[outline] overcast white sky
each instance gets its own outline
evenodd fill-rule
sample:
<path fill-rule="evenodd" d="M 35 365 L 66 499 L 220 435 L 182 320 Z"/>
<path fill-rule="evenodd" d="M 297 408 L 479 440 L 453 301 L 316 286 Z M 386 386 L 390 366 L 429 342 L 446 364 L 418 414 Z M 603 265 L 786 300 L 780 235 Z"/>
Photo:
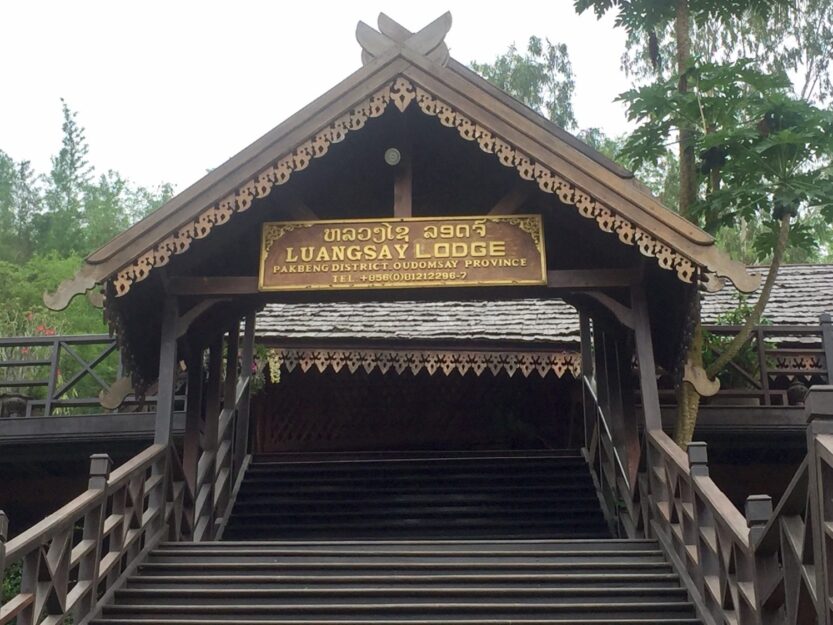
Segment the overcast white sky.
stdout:
<path fill-rule="evenodd" d="M 139 184 L 152 185 L 169 180 L 180 191 L 360 67 L 360 49 L 353 36 L 359 19 L 374 26 L 380 10 L 415 31 L 449 9 L 455 21 L 446 40 L 454 57 L 461 62 L 491 61 L 514 41 L 521 48 L 532 33 L 568 44 L 576 78 L 575 108 L 580 127 L 599 126 L 614 134 L 627 128 L 623 108 L 611 101 L 629 85 L 618 69 L 625 36 L 613 27 L 611 18 L 598 22 L 593 15 L 576 16 L 570 0 L 531 1 L 504 3 L 433 1 L 402 3 L 359 0 L 336 2 L 179 1 L 167 0 L 74 1 L 6 0 L 0 6 L 0 51 L 4 75 L 0 92 L 0 148 L 17 160 L 29 159 L 37 171 L 48 172 L 50 156 L 58 151 L 61 138 L 61 96 L 77 111 L 91 148 L 90 160 L 99 172 L 113 168 Z"/>

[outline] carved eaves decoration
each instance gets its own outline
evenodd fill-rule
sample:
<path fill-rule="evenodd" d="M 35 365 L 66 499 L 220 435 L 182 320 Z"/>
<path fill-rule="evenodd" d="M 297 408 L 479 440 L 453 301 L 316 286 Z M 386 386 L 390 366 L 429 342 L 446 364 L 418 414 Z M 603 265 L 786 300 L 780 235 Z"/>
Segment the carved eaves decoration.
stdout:
<path fill-rule="evenodd" d="M 290 349 L 277 347 L 267 351 L 272 381 L 277 383 L 282 366 L 289 373 L 297 367 L 305 373 L 314 367 L 322 373 L 329 369 L 337 373 L 345 369 L 352 374 L 362 368 L 367 374 L 377 370 L 384 374 L 392 370 L 399 375 L 409 370 L 414 376 L 424 370 L 433 376 L 437 372 L 448 375 L 454 372 L 464 375 L 470 371 L 479 376 L 488 370 L 493 376 L 504 372 L 511 377 L 520 372 L 525 378 L 536 372 L 542 378 L 553 372 L 559 379 L 567 373 L 577 378 L 581 369 L 580 353 L 572 351 L 545 352 L 499 351 L 415 350 L 352 349 L 348 350 L 314 349 Z"/>
<path fill-rule="evenodd" d="M 450 105 L 402 75 L 392 82 L 250 180 L 233 193 L 203 211 L 196 219 L 175 231 L 118 272 L 112 282 L 116 298 L 128 293 L 132 285 L 145 279 L 152 269 L 167 265 L 173 256 L 186 252 L 194 240 L 206 238 L 214 228 L 228 222 L 234 214 L 249 211 L 255 199 L 267 197 L 274 187 L 286 184 L 294 172 L 306 169 L 314 159 L 324 156 L 331 145 L 343 141 L 347 134 L 363 128 L 368 120 L 382 115 L 391 102 L 402 113 L 414 102 L 424 114 L 436 117 L 443 126 L 457 129 L 463 139 L 476 142 L 482 151 L 494 155 L 503 166 L 514 168 L 522 179 L 535 182 L 542 191 L 557 196 L 562 204 L 574 206 L 582 217 L 594 220 L 601 231 L 615 234 L 622 243 L 636 246 L 644 256 L 656 258 L 660 267 L 673 271 L 682 282 L 693 283 L 698 276 L 698 267 L 694 262 L 615 212 L 547 167 L 534 161 L 527 155 L 493 132 L 454 109 Z"/>

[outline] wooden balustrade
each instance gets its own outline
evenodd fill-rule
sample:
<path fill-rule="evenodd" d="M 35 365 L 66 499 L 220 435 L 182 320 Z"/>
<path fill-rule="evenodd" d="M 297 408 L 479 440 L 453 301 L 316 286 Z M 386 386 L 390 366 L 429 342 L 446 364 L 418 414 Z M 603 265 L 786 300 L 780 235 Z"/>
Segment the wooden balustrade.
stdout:
<path fill-rule="evenodd" d="M 255 324 L 247 322 L 244 340 L 243 361 L 248 365 L 240 367 L 238 363 L 239 338 L 237 325 L 229 330 L 226 348 L 224 384 L 220 383 L 223 360 L 223 343 L 219 338 L 209 347 L 208 377 L 206 398 L 205 429 L 201 444 L 195 428 L 190 436 L 186 433 L 186 448 L 193 447 L 193 453 L 198 457 L 195 478 L 194 540 L 198 541 L 215 539 L 220 537 L 233 505 L 235 489 L 247 466 L 248 452 L 248 409 L 252 373 L 250 367 Z"/>
<path fill-rule="evenodd" d="M 29 417 L 80 414 L 112 414 L 112 410 L 102 407 L 99 393 L 108 391 L 123 374 L 122 365 L 115 338 L 108 335 L 79 335 L 78 336 L 0 337 L 0 417 Z M 122 408 L 136 410 L 153 409 L 157 399 L 151 396 L 139 397 L 128 395 L 120 404 Z M 181 405 L 183 398 L 177 397 Z"/>
<path fill-rule="evenodd" d="M 821 315 L 819 326 L 781 324 L 756 326 L 739 354 L 730 361 L 721 377 L 723 384 L 717 395 L 707 401 L 713 404 L 719 404 L 741 400 L 751 400 L 762 406 L 784 406 L 799 403 L 809 386 L 832 383 L 829 370 L 833 359 L 833 324 L 829 314 Z M 741 326 L 721 325 L 703 325 L 707 335 L 728 341 L 741 330 Z M 716 358 L 723 348 L 714 340 L 706 340 L 706 352 Z M 788 387 L 799 383 L 805 389 L 798 388 L 797 396 L 793 396 Z"/>
<path fill-rule="evenodd" d="M 756 625 L 833 623 L 833 432 L 833 386 L 813 387 L 807 399 L 808 427 L 807 431 L 808 453 L 774 511 L 769 496 L 749 496 L 744 516 L 710 478 L 705 443 L 692 443 L 684 453 L 661 429 L 643 431 L 645 463 L 638 476 L 637 488 L 627 488 L 626 475 L 603 415 L 599 418 L 588 449 L 588 459 L 599 488 L 609 490 L 603 500 L 620 502 L 614 513 L 621 534 L 632 538 L 656 537 L 673 561 L 707 625 L 715 624 Z"/>
<path fill-rule="evenodd" d="M 191 496 L 174 446 L 152 445 L 116 470 L 110 471 L 111 461 L 107 455 L 92 455 L 88 490 L 34 526 L 5 543 L 5 550 L 0 546 L 0 570 L 3 574 L 16 564 L 21 566 L 20 591 L 0 607 L 0 625 L 14 622 L 18 625 L 53 624 L 63 623 L 65 617 L 71 616 L 78 622 L 91 613 L 102 596 L 119 584 L 122 576 L 130 572 L 146 553 L 161 540 L 178 540 L 192 534 L 185 511 L 191 504 Z M 0 535 L 6 521 L 0 520 Z"/>

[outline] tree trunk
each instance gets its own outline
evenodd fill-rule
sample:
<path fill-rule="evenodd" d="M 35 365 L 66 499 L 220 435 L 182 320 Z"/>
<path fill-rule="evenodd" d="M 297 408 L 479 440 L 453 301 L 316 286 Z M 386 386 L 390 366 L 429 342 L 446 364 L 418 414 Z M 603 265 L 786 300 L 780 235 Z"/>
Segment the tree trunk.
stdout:
<path fill-rule="evenodd" d="M 781 220 L 778 238 L 773 254 L 773 259 L 760 295 L 743 327 L 726 349 L 706 371 L 709 378 L 714 378 L 738 353 L 749 338 L 755 326 L 759 324 L 765 307 L 769 299 L 776 278 L 782 262 L 789 238 L 791 215 L 785 215 Z"/>
<path fill-rule="evenodd" d="M 750 336 L 755 326 L 759 324 L 779 271 L 788 242 L 791 217 L 786 214 L 781 220 L 779 234 L 773 254 L 773 259 L 760 295 L 741 330 L 714 363 L 706 369 L 707 376 L 713 379 L 741 350 Z M 699 409 L 700 397 L 692 385 L 684 381 L 678 393 L 678 415 L 674 438 L 676 443 L 684 450 L 692 439 Z M 688 354 L 693 364 L 702 366 L 702 349 L 703 339 L 701 323 L 697 322 Z"/>
<path fill-rule="evenodd" d="M 681 118 L 678 122 L 680 181 L 678 211 L 682 217 L 689 218 L 692 206 L 696 199 L 697 183 L 692 128 Z M 677 71 L 679 76 L 678 88 L 681 94 L 688 91 L 687 71 L 691 58 L 690 12 L 688 0 L 676 0 L 675 30 Z M 677 422 L 675 430 L 675 440 L 684 449 L 692 437 L 699 407 L 699 396 L 690 384 L 684 382 L 677 390 Z M 698 304 L 692 341 L 688 348 L 687 359 L 696 365 L 702 366 L 702 332 Z"/>
<path fill-rule="evenodd" d="M 684 218 L 689 218 L 692 205 L 696 201 L 697 187 L 697 180 L 692 129 L 686 121 L 682 119 L 678 120 L 679 143 L 680 187 L 678 211 Z M 687 0 L 677 0 L 676 7 L 675 30 L 677 71 L 679 76 L 678 88 L 681 94 L 688 92 L 687 70 L 691 60 L 690 10 Z"/>
<path fill-rule="evenodd" d="M 692 439 L 699 411 L 700 397 L 693 385 L 684 381 L 680 386 L 677 393 L 677 421 L 675 427 L 674 440 L 682 449 L 686 449 L 688 444 Z M 698 367 L 703 367 L 703 333 L 700 318 L 699 304 L 697 310 L 697 317 L 693 331 L 692 339 L 687 352 L 687 361 Z"/>

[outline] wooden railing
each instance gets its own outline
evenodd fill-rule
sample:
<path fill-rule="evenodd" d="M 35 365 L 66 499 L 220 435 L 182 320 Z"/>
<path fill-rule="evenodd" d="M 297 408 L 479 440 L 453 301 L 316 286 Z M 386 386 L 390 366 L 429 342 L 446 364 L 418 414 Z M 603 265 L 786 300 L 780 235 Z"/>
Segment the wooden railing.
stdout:
<path fill-rule="evenodd" d="M 100 392 L 108 390 L 122 375 L 122 364 L 115 339 L 107 335 L 79 335 L 75 336 L 49 336 L 0 338 L 0 416 L 7 417 L 51 416 L 66 414 L 96 414 L 113 412 L 102 407 L 99 398 Z M 123 407 L 136 410 L 143 406 L 153 407 L 154 398 L 128 396 L 122 404 Z"/>
<path fill-rule="evenodd" d="M 92 455 L 88 490 L 31 528 L 0 546 L 0 575 L 20 566 L 20 590 L 0 607 L 0 625 L 14 622 L 18 625 L 58 624 L 71 615 L 76 623 L 89 615 L 99 601 L 131 572 L 147 552 L 162 540 L 177 540 L 192 535 L 188 512 L 193 502 L 174 446 L 153 445 L 111 473 L 111 459 L 105 455 Z M 4 514 L 0 511 L 0 533 L 9 526 Z"/>
<path fill-rule="evenodd" d="M 631 535 L 636 532 L 630 526 L 634 517 L 626 505 L 632 501 L 632 489 L 620 453 L 614 441 L 610 425 L 598 399 L 594 379 L 582 375 L 585 415 L 593 420 L 590 429 L 592 433 L 587 446 L 587 460 L 592 468 L 592 473 L 605 514 L 614 530 L 621 535 Z"/>
<path fill-rule="evenodd" d="M 769 496 L 750 496 L 742 515 L 710 477 L 705 443 L 691 443 L 685 453 L 660 428 L 643 432 L 643 464 L 639 472 L 637 488 L 629 488 L 623 463 L 611 460 L 619 456 L 602 418 L 598 423 L 589 448 L 589 462 L 597 483 L 612 492 L 603 495 L 604 501 L 618 501 L 616 523 L 622 535 L 633 538 L 656 537 L 673 562 L 706 624 L 756 625 L 814 623 L 833 624 L 833 386 L 813 387 L 807 397 L 808 431 L 808 453 L 774 512 Z"/>
<path fill-rule="evenodd" d="M 248 463 L 248 417 L 251 368 L 240 364 L 253 362 L 254 316 L 247 319 L 242 355 L 239 353 L 239 323 L 232 323 L 225 338 L 218 334 L 208 350 L 207 381 L 205 385 L 204 349 L 189 350 L 187 421 L 181 461 L 174 443 L 154 444 L 111 473 L 108 455 L 92 455 L 88 490 L 30 529 L 6 542 L 9 521 L 0 511 L 0 580 L 19 567 L 21 578 L 19 591 L 0 606 L 0 625 L 61 624 L 70 615 L 77 624 L 92 617 L 160 541 L 213 540 L 220 538 Z M 160 399 L 157 408 L 157 436 L 160 429 L 170 442 L 175 367 L 171 367 L 165 403 Z"/>
<path fill-rule="evenodd" d="M 829 313 L 821 316 L 819 326 L 793 325 L 766 325 L 756 326 L 743 348 L 729 363 L 721 375 L 722 386 L 717 395 L 705 401 L 712 404 L 734 403 L 747 401 L 763 406 L 783 406 L 800 404 L 809 386 L 832 383 L 829 370 L 833 359 L 833 325 Z M 741 326 L 717 325 L 703 325 L 707 333 L 706 346 L 707 357 L 715 358 L 722 352 L 723 345 L 740 332 Z"/>
<path fill-rule="evenodd" d="M 807 432 L 808 452 L 768 522 L 760 531 L 760 537 L 754 545 L 758 573 L 757 584 L 762 623 L 766 625 L 778 623 L 833 623 L 833 386 L 815 387 L 808 398 L 807 413 L 810 420 Z"/>

